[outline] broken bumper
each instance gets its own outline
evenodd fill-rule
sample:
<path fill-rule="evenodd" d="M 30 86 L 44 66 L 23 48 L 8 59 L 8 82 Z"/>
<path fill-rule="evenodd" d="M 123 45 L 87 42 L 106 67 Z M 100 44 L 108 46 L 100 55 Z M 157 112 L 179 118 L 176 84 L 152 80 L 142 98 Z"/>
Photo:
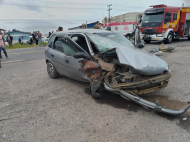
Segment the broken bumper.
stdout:
<path fill-rule="evenodd" d="M 146 40 L 156 41 L 160 41 L 164 40 L 164 37 L 163 36 L 151 35 L 141 35 L 141 39 Z"/>
<path fill-rule="evenodd" d="M 104 83 L 104 86 L 105 90 L 109 91 L 110 92 L 116 93 L 120 95 L 124 98 L 128 100 L 134 101 L 135 102 L 145 107 L 147 107 L 159 112 L 160 112 L 172 115 L 178 115 L 183 113 L 187 111 L 190 107 L 190 105 L 188 105 L 185 109 L 181 110 L 175 110 L 162 108 L 162 107 L 158 102 L 154 103 L 153 103 L 142 98 L 141 97 L 130 94 L 122 90 L 116 90 L 111 88 Z"/>

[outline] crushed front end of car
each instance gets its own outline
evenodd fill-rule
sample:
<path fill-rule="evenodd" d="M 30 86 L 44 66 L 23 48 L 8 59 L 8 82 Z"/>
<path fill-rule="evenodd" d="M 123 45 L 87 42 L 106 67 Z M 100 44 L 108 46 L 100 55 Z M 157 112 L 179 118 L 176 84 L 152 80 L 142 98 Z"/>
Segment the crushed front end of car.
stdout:
<path fill-rule="evenodd" d="M 185 109 L 179 110 L 168 109 L 162 107 L 162 106 L 157 99 L 153 102 L 143 99 L 142 95 L 145 94 L 160 90 L 161 89 L 167 87 L 169 80 L 171 76 L 168 64 L 165 61 L 158 57 L 145 51 L 135 48 L 127 42 L 128 46 L 121 46 L 125 44 L 117 44 L 117 39 L 121 39 L 123 37 L 119 37 L 115 34 L 105 34 L 108 38 L 110 37 L 113 39 L 112 41 L 108 39 L 103 35 L 95 35 L 89 34 L 90 39 L 95 45 L 99 47 L 100 52 L 97 53 L 92 56 L 92 60 L 86 60 L 80 61 L 83 69 L 86 73 L 88 79 L 91 85 L 90 84 L 91 89 L 91 93 L 94 98 L 100 98 L 101 96 L 102 90 L 107 90 L 107 91 L 121 95 L 125 99 L 133 101 L 145 107 L 153 109 L 153 110 L 168 114 L 174 115 L 178 115 L 183 113 L 189 109 L 190 105 L 188 105 Z M 101 49 L 109 46 L 114 43 L 115 48 L 108 48 L 105 50 Z M 116 37 L 114 40 L 112 37 Z"/>
<path fill-rule="evenodd" d="M 144 60 L 139 57 L 135 58 L 137 56 L 140 56 L 139 53 L 142 54 L 142 51 L 138 50 L 135 50 L 136 56 L 132 56 L 133 52 L 130 52 L 130 59 L 133 62 L 128 61 L 129 65 L 125 60 L 125 64 L 123 57 L 117 57 L 118 55 L 123 54 L 127 56 L 125 53 L 127 49 L 121 50 L 124 48 L 115 48 L 115 53 L 112 51 L 110 51 L 114 53 L 105 52 L 100 55 L 94 55 L 93 60 L 91 61 L 81 61 L 81 65 L 86 72 L 88 79 L 91 84 L 91 93 L 97 98 L 101 94 L 102 88 L 110 92 L 115 93 L 120 95 L 124 98 L 135 102 L 145 107 L 151 108 L 156 111 L 173 115 L 178 115 L 184 113 L 190 106 L 189 106 L 182 110 L 175 110 L 163 108 L 159 103 L 159 102 L 155 100 L 155 103 L 149 101 L 142 98 L 141 95 L 145 94 L 160 90 L 161 89 L 167 87 L 169 80 L 171 76 L 167 63 L 161 59 L 155 56 L 151 57 L 153 60 L 148 59 L 151 55 L 142 56 Z M 108 53 L 109 56 L 103 55 Z M 116 55 L 111 56 L 111 54 L 118 54 Z M 146 60 L 146 56 L 149 57 Z M 134 67 L 136 64 L 137 68 Z M 143 68 L 143 64 L 145 65 Z"/>

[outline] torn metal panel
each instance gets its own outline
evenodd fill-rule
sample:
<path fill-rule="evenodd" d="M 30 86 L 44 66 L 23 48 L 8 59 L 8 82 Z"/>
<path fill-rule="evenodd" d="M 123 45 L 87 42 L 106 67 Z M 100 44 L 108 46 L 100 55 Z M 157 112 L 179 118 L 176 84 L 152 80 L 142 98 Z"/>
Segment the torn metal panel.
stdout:
<path fill-rule="evenodd" d="M 144 94 L 156 91 L 166 87 L 169 81 L 169 79 L 171 76 L 171 74 L 167 73 L 166 73 L 162 75 L 152 76 L 131 76 L 133 78 L 127 78 L 130 80 L 126 80 L 124 81 L 122 77 L 119 77 L 119 80 L 117 74 L 113 73 L 111 74 L 109 74 L 105 75 L 104 80 L 105 83 L 110 87 L 114 89 L 120 90 L 121 89 L 126 91 L 127 92 L 132 92 L 138 95 Z M 130 75 L 130 73 L 128 73 L 125 75 L 129 74 Z M 121 74 L 124 75 L 124 73 Z M 111 75 L 111 80 L 110 78 Z"/>
<path fill-rule="evenodd" d="M 142 75 L 153 75 L 162 74 L 168 66 L 168 65 L 165 61 L 158 57 L 152 54 L 148 53 L 145 51 L 137 49 L 131 48 L 121 47 L 117 47 L 116 50 L 117 55 L 120 63 L 128 66 L 132 73 Z"/>
<path fill-rule="evenodd" d="M 111 88 L 104 83 L 104 88 L 108 91 L 116 93 L 120 95 L 124 98 L 128 100 L 131 100 L 145 107 L 147 107 L 159 112 L 160 112 L 172 115 L 179 115 L 187 111 L 190 107 L 190 105 L 188 105 L 185 109 L 181 110 L 176 110 L 163 108 L 159 103 L 157 100 L 155 103 L 153 103 L 144 99 L 140 97 L 126 92 L 122 90 L 118 90 L 120 91 Z"/>
<path fill-rule="evenodd" d="M 102 80 L 102 71 L 100 67 L 96 62 L 92 61 L 88 61 L 82 60 L 81 62 L 80 60 L 82 67 L 82 68 L 86 73 L 87 77 L 91 84 L 95 84 L 100 80 Z"/>
<path fill-rule="evenodd" d="M 115 65 L 112 63 L 107 63 L 103 61 L 100 59 L 98 59 L 98 64 L 101 66 L 102 70 L 108 71 L 112 72 L 115 71 Z"/>

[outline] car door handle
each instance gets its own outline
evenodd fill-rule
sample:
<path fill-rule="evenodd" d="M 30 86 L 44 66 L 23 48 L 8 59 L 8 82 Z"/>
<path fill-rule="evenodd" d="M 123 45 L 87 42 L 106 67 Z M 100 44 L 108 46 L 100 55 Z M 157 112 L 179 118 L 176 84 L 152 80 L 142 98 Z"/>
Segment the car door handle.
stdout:
<path fill-rule="evenodd" d="M 51 57 L 54 57 L 54 54 L 51 54 Z"/>
<path fill-rule="evenodd" d="M 65 60 L 66 63 L 69 63 L 69 60 Z"/>

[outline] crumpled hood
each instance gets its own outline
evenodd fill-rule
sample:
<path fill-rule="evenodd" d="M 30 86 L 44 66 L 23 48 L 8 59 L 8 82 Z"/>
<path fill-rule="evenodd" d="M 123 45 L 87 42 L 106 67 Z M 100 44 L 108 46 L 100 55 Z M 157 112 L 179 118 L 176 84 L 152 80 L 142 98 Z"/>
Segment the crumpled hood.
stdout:
<path fill-rule="evenodd" d="M 153 54 L 151 54 L 145 51 L 138 49 L 134 48 L 122 47 L 117 47 L 116 50 L 117 55 L 120 63 L 125 65 L 129 66 L 130 71 L 135 74 L 144 75 L 153 75 L 162 74 L 164 71 L 168 66 L 168 65 L 165 61 L 158 57 Z"/>

